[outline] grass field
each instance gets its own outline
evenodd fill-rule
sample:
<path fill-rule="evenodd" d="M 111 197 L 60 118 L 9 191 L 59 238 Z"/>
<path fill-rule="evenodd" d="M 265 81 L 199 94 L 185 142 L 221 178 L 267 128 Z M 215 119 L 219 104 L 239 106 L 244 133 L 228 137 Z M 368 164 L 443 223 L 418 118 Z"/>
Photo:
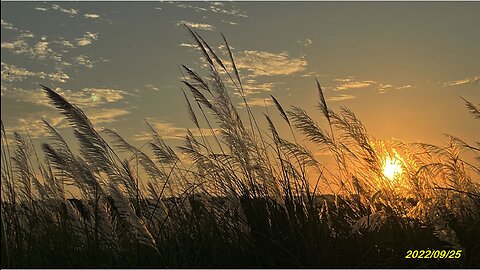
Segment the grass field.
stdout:
<path fill-rule="evenodd" d="M 46 86 L 42 87 L 50 102 L 69 120 L 81 150 L 77 152 L 52 125 L 45 123 L 49 138 L 36 150 L 28 135 L 7 135 L 2 122 L 1 209 L 1 268 L 328 268 L 404 268 L 439 267 L 480 268 L 480 141 L 473 145 L 447 135 L 445 145 L 374 140 L 353 112 L 346 107 L 334 112 L 328 105 L 319 82 L 312 82 L 312 94 L 318 101 L 318 114 L 312 117 L 299 107 L 285 108 L 272 96 L 275 106 L 265 115 L 255 115 L 249 105 L 230 48 L 225 40 L 228 60 L 222 60 L 198 34 L 190 31 L 207 65 L 202 75 L 183 65 L 186 107 L 196 129 L 187 130 L 181 147 L 169 147 L 152 125 L 149 149 L 139 149 L 122 138 L 115 130 L 96 130 L 82 110 Z M 408 250 L 444 250 L 442 257 L 451 250 L 462 250 L 459 258 L 406 259 Z M 475 118 L 480 118 L 480 110 L 472 102 L 460 100 Z M 244 100 L 244 109 L 240 112 L 230 97 L 235 93 Z M 305 140 L 325 154 L 315 156 L 311 146 L 305 147 Z M 322 158 L 326 155 L 336 162 L 326 167 Z M 281 115 L 281 122 L 273 122 L 271 114 Z M 278 126 L 286 127 L 290 134 L 280 134 Z"/>

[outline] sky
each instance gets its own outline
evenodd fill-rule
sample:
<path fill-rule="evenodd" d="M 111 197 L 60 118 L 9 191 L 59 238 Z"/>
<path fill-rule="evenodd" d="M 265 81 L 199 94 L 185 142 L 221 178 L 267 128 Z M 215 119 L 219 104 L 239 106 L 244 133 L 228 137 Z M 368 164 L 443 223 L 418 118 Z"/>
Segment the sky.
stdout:
<path fill-rule="evenodd" d="M 1 2 L 1 118 L 8 132 L 28 130 L 35 140 L 43 140 L 42 117 L 63 132 L 68 133 L 69 127 L 61 114 L 52 107 L 38 84 L 43 84 L 57 91 L 84 110 L 97 128 L 113 128 L 134 145 L 141 145 L 148 139 L 145 118 L 170 142 L 178 143 L 186 128 L 195 127 L 189 120 L 182 89 L 180 65 L 186 65 L 200 71 L 204 65 L 201 56 L 184 24 L 196 31 L 221 55 L 225 52 L 221 32 L 228 39 L 248 94 L 247 98 L 260 118 L 263 111 L 276 111 L 268 95 L 273 94 L 286 109 L 293 105 L 304 108 L 321 123 L 321 114 L 315 107 L 318 101 L 315 78 L 322 84 L 328 104 L 336 110 L 342 106 L 352 109 L 375 138 L 442 144 L 446 141 L 445 134 L 457 136 L 470 143 L 478 141 L 479 123 L 466 110 L 462 97 L 476 104 L 480 104 L 480 2 Z M 277 115 L 273 118 L 278 124 L 282 119 Z M 288 133 L 288 128 L 282 127 L 281 133 Z"/>

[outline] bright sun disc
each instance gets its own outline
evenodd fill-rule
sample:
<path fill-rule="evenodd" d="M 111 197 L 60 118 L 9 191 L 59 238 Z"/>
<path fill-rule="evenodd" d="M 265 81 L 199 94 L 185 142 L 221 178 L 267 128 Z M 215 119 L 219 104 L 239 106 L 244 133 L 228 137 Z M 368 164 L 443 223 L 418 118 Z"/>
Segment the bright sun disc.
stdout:
<path fill-rule="evenodd" d="M 397 159 L 392 159 L 388 157 L 386 157 L 384 166 L 383 171 L 384 176 L 388 179 L 391 180 L 395 179 L 394 178 L 402 173 L 402 167 L 400 161 Z"/>

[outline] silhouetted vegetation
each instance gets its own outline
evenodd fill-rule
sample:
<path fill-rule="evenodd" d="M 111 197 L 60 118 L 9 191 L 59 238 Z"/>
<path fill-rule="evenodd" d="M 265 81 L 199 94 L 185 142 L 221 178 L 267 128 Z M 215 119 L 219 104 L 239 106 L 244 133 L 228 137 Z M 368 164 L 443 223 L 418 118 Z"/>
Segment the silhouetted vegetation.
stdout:
<path fill-rule="evenodd" d="M 42 87 L 52 104 L 68 119 L 80 146 L 79 154 L 73 150 L 58 131 L 45 121 L 49 139 L 41 145 L 41 158 L 28 136 L 16 133 L 8 137 L 2 123 L 1 220 L 2 229 L 1 244 L 1 268 L 289 268 L 480 267 L 480 249 L 480 142 L 472 145 L 450 135 L 443 147 L 428 144 L 373 140 L 355 114 L 346 107 L 337 112 L 328 107 L 321 86 L 317 81 L 319 123 L 298 106 L 286 110 L 276 98 L 272 97 L 282 123 L 274 123 L 269 113 L 259 118 L 252 112 L 232 53 L 225 38 L 226 62 L 195 31 L 190 32 L 207 64 L 205 76 L 183 65 L 186 105 L 195 129 L 187 130 L 182 146 L 170 148 L 150 123 L 149 153 L 132 145 L 113 130 L 97 131 L 82 110 L 48 87 Z M 463 250 L 460 259 L 405 259 L 406 251 L 415 249 Z M 301 142 L 305 139 L 335 161 L 335 166 L 325 166 L 321 156 L 316 155 Z M 387 158 L 397 160 L 401 170 L 388 180 L 383 171 Z M 241 113 L 231 98 L 233 94 L 241 96 L 244 108 Z M 478 108 L 466 100 L 470 112 L 478 118 Z M 280 124 L 290 130 L 290 134 L 279 134 Z"/>

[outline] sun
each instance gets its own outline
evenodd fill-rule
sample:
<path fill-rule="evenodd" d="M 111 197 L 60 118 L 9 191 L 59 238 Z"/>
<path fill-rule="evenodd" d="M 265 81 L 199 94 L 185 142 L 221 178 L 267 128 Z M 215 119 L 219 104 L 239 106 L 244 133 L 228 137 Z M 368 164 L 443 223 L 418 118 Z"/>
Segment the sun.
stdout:
<path fill-rule="evenodd" d="M 402 171 L 401 161 L 396 158 L 394 158 L 386 157 L 384 164 L 383 171 L 384 176 L 388 179 L 390 180 L 394 180 L 397 176 L 401 175 L 403 170 Z"/>

